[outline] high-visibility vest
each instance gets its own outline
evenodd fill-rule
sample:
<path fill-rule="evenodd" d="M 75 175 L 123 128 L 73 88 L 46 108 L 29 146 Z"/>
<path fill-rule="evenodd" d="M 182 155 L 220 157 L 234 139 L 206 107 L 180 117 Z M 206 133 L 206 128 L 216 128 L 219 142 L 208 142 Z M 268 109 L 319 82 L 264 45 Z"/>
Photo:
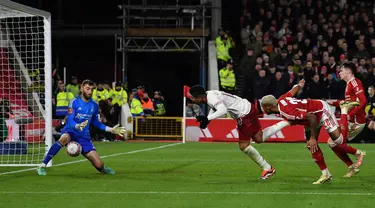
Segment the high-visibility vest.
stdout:
<path fill-rule="evenodd" d="M 155 115 L 157 116 L 161 116 L 165 115 L 166 111 L 165 108 L 164 103 L 159 100 L 155 99 L 153 101 L 155 108 Z"/>
<path fill-rule="evenodd" d="M 134 98 L 131 100 L 130 111 L 131 112 L 133 116 L 138 116 L 143 114 L 143 110 L 142 105 L 140 101 L 141 100 L 139 100 L 135 98 Z"/>
<path fill-rule="evenodd" d="M 235 79 L 235 75 L 233 70 L 229 70 L 226 68 L 224 68 L 219 71 L 220 81 L 221 86 L 225 89 L 226 88 L 234 88 L 236 80 Z"/>
<path fill-rule="evenodd" d="M 146 103 L 143 99 L 141 102 L 142 102 L 142 108 L 145 110 L 150 110 L 154 111 L 154 108 L 152 100 L 151 101 L 150 97 Z"/>
<path fill-rule="evenodd" d="M 109 94 L 107 90 L 105 89 L 104 89 L 101 91 L 100 91 L 96 89 L 94 89 L 92 97 L 92 99 L 98 103 L 100 101 L 105 100 L 109 98 Z"/>
<path fill-rule="evenodd" d="M 127 92 L 125 90 L 121 89 L 120 91 L 112 90 L 110 92 L 110 98 L 112 98 L 112 105 L 118 104 L 120 106 L 124 105 L 127 101 L 128 97 Z"/>
<path fill-rule="evenodd" d="M 228 44 L 224 45 L 225 44 L 221 43 L 216 47 L 217 51 L 217 54 L 216 52 L 217 59 L 224 60 L 222 61 L 227 61 L 231 59 L 231 56 L 229 54 L 229 46 Z"/>
<path fill-rule="evenodd" d="M 69 92 L 70 92 L 75 96 L 79 95 L 80 91 L 80 85 L 78 84 L 75 85 L 69 84 L 66 86 L 66 91 Z"/>
<path fill-rule="evenodd" d="M 56 116 L 65 116 L 67 114 L 68 110 L 69 103 L 71 99 L 74 99 L 74 95 L 70 92 L 66 92 L 62 91 L 64 92 L 59 92 L 56 97 Z"/>

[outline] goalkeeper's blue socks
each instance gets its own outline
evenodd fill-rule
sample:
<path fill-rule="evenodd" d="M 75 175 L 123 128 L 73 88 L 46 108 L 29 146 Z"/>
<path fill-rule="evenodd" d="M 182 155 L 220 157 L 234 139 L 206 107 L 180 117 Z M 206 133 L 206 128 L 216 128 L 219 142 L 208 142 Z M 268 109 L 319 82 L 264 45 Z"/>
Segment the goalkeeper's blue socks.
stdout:
<path fill-rule="evenodd" d="M 43 164 L 47 165 L 50 160 L 57 154 L 62 147 L 63 146 L 58 140 L 49 150 L 43 161 Z"/>

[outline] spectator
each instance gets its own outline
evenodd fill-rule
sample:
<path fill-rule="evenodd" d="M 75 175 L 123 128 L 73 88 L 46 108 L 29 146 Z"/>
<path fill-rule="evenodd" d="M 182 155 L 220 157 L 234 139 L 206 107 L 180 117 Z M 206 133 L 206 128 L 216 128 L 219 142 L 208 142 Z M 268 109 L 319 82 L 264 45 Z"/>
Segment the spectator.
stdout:
<path fill-rule="evenodd" d="M 313 82 L 309 85 L 307 90 L 308 96 L 311 99 L 321 99 L 324 91 L 324 87 L 322 83 L 320 81 L 319 75 L 314 75 L 313 80 Z"/>
<path fill-rule="evenodd" d="M 255 77 L 253 85 L 254 93 L 254 95 L 256 99 L 260 99 L 264 96 L 268 94 L 269 89 L 270 85 L 270 81 L 268 77 L 266 75 L 266 71 L 263 69 L 262 68 L 259 72 L 258 76 Z"/>
<path fill-rule="evenodd" d="M 325 92 L 325 98 L 328 99 L 337 99 L 339 98 L 338 91 L 338 84 L 336 80 L 334 78 L 332 74 L 328 74 L 327 78 L 324 82 Z"/>
<path fill-rule="evenodd" d="M 255 72 L 254 67 L 255 69 L 256 57 L 254 56 L 254 52 L 252 48 L 248 48 L 247 51 L 246 55 L 241 59 L 241 66 L 240 66 L 243 73 L 246 78 L 254 77 Z"/>
<path fill-rule="evenodd" d="M 140 93 L 136 91 L 134 92 L 133 90 L 133 97 L 131 101 L 130 108 L 130 110 L 134 119 L 135 117 L 139 116 L 145 116 L 145 114 L 144 114 L 141 102 Z"/>
<path fill-rule="evenodd" d="M 287 87 L 288 90 L 292 88 L 296 83 L 297 85 L 298 79 L 297 74 L 294 72 L 293 67 L 292 65 L 288 65 L 288 69 L 286 73 L 285 71 L 283 77 L 284 77 L 286 81 Z"/>
<path fill-rule="evenodd" d="M 279 71 L 277 72 L 276 72 L 274 77 L 275 78 L 271 79 L 271 89 L 272 95 L 273 95 L 277 98 L 284 94 L 285 93 L 287 88 L 285 80 L 283 77 L 283 74 Z"/>
<path fill-rule="evenodd" d="M 63 118 L 67 115 L 68 111 L 68 108 L 70 100 L 74 98 L 74 96 L 71 92 L 67 92 L 65 88 L 65 84 L 61 81 L 59 84 L 58 92 L 55 96 L 55 98 L 52 103 L 56 105 L 56 112 L 55 114 L 56 118 Z"/>
<path fill-rule="evenodd" d="M 154 93 L 154 97 L 153 101 L 155 112 L 155 116 L 164 116 L 166 113 L 166 107 L 164 99 L 161 92 L 159 91 L 155 91 Z"/>
<path fill-rule="evenodd" d="M 187 117 L 196 117 L 202 115 L 203 115 L 201 108 L 200 109 L 199 105 L 195 104 L 189 99 L 187 99 L 187 105 L 185 115 Z"/>
<path fill-rule="evenodd" d="M 103 83 L 99 82 L 96 88 L 93 90 L 92 99 L 98 103 L 101 101 L 106 101 L 109 97 L 109 93 L 105 88 L 104 90 Z"/>
<path fill-rule="evenodd" d="M 234 94 L 235 87 L 236 81 L 234 72 L 233 67 L 233 61 L 231 60 L 227 62 L 227 66 L 219 71 L 220 80 L 220 84 L 221 90 L 229 93 Z"/>
<path fill-rule="evenodd" d="M 241 34 L 241 42 L 243 46 L 244 50 L 245 49 L 247 44 L 249 43 L 251 34 L 250 25 L 247 25 L 246 27 L 242 29 Z"/>
<path fill-rule="evenodd" d="M 367 105 L 365 109 L 366 115 L 370 117 L 373 117 L 375 113 L 375 90 L 374 85 L 373 87 L 372 85 L 368 87 L 368 92 Z"/>
<path fill-rule="evenodd" d="M 67 92 L 71 92 L 74 96 L 75 97 L 79 95 L 80 93 L 80 84 L 78 82 L 78 78 L 74 76 L 72 76 L 71 79 L 71 84 L 68 84 L 66 87 Z"/>
<path fill-rule="evenodd" d="M 141 99 L 143 111 L 146 116 L 153 116 L 154 114 L 154 106 L 153 101 L 149 98 L 148 93 L 144 93 L 143 96 L 142 101 Z"/>
<path fill-rule="evenodd" d="M 119 116 L 121 112 L 122 105 L 123 105 L 128 102 L 127 101 L 128 98 L 127 93 L 122 87 L 121 83 L 120 82 L 116 82 L 118 83 L 115 83 L 114 89 L 110 91 L 109 95 L 111 99 L 112 99 L 111 104 L 113 107 L 115 112 L 114 113 L 112 118 L 110 119 L 112 120 L 114 124 L 118 124 L 119 118 Z"/>

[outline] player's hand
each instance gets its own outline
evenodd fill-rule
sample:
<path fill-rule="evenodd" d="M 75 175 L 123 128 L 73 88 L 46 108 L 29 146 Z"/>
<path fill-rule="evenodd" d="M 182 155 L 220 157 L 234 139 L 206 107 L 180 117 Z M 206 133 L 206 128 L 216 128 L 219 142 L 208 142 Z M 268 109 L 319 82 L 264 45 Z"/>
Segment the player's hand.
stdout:
<path fill-rule="evenodd" d="M 318 144 L 316 139 L 310 138 L 310 139 L 307 143 L 307 147 L 310 149 L 311 153 L 316 153 L 314 152 L 318 151 Z"/>
<path fill-rule="evenodd" d="M 200 128 L 203 129 L 207 128 L 207 127 L 210 122 L 207 117 L 208 116 L 199 115 L 201 116 L 197 116 L 196 118 L 197 122 L 201 123 L 200 124 Z"/>
<path fill-rule="evenodd" d="M 118 124 L 112 128 L 112 133 L 118 135 L 122 137 L 124 137 L 125 132 L 126 134 L 126 129 L 125 127 L 121 127 L 120 124 Z"/>
<path fill-rule="evenodd" d="M 302 89 L 303 88 L 305 84 L 305 80 L 303 79 L 301 79 L 298 84 L 298 87 L 299 85 Z"/>
<path fill-rule="evenodd" d="M 88 120 L 85 121 L 81 123 L 76 125 L 76 129 L 79 129 L 81 131 L 87 126 L 88 122 Z"/>

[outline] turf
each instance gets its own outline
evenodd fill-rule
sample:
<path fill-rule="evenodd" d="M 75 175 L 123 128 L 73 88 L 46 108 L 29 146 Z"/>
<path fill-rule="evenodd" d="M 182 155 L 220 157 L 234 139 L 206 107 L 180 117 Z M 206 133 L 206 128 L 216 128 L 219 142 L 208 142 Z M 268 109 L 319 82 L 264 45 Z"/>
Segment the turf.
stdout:
<path fill-rule="evenodd" d="M 71 158 L 62 150 L 54 161 L 54 164 L 66 164 L 48 169 L 48 175 L 44 177 L 37 176 L 35 170 L 3 175 L 3 173 L 27 168 L 0 167 L 0 207 L 116 207 L 245 207 L 303 208 L 348 207 L 374 207 L 375 202 L 374 179 L 373 174 L 375 170 L 374 145 L 354 144 L 353 146 L 366 150 L 368 155 L 365 159 L 360 173 L 349 180 L 341 177 L 346 173 L 346 167 L 323 143 L 322 148 L 324 152 L 327 164 L 334 176 L 334 180 L 330 184 L 318 185 L 310 184 L 320 176 L 320 172 L 303 144 L 270 144 L 254 145 L 259 151 L 277 170 L 275 177 L 265 181 L 259 180 L 261 170 L 240 151 L 236 143 L 189 143 L 165 147 L 169 143 L 146 142 L 142 143 L 132 142 L 120 143 L 95 143 L 100 155 L 108 155 L 120 153 L 103 159 L 106 164 L 116 170 L 117 174 L 113 176 L 100 174 L 88 162 L 64 163 L 82 159 L 82 157 Z M 164 147 L 157 149 L 149 148 Z"/>

